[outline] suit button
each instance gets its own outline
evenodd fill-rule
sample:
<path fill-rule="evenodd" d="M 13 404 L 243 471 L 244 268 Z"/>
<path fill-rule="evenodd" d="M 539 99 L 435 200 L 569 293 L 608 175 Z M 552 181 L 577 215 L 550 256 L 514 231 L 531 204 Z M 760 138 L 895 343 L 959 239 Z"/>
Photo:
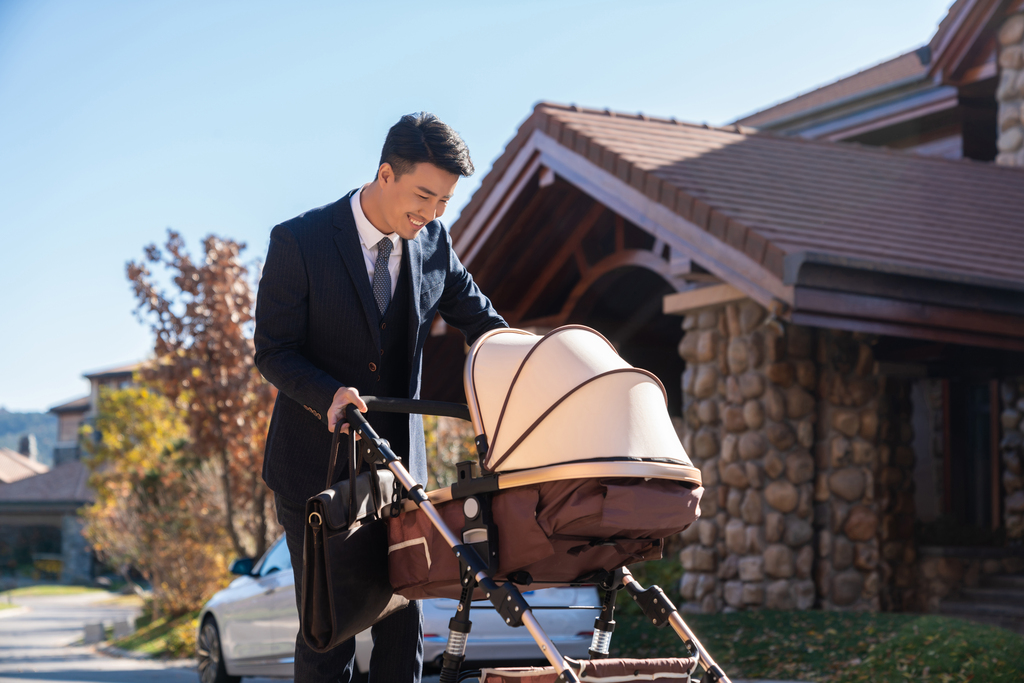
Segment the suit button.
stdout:
<path fill-rule="evenodd" d="M 386 328 L 386 323 L 382 323 L 381 326 L 381 328 L 382 330 Z"/>
<path fill-rule="evenodd" d="M 374 373 L 377 369 L 377 365 L 375 363 L 371 362 L 369 364 L 369 370 Z"/>
<path fill-rule="evenodd" d="M 384 351 L 382 348 L 380 351 L 380 355 L 383 355 Z"/>

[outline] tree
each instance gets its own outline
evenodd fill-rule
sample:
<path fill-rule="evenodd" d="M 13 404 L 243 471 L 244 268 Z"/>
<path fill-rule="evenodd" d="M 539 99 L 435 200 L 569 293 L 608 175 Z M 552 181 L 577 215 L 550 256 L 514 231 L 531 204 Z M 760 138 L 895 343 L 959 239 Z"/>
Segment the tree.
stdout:
<path fill-rule="evenodd" d="M 216 507 L 207 504 L 218 485 L 211 468 L 196 457 L 189 440 L 187 394 L 181 394 L 175 402 L 142 385 L 119 390 L 101 389 L 95 427 L 100 437 L 82 439 L 91 456 L 85 461 L 91 471 L 90 484 L 96 493 L 96 501 L 84 509 L 85 534 L 97 552 L 111 565 L 135 567 L 151 583 L 155 613 L 176 615 L 199 607 L 212 592 L 222 586 L 226 568 L 225 552 L 230 547 Z M 90 436 L 92 426 L 82 428 Z"/>
<path fill-rule="evenodd" d="M 459 419 L 426 415 L 424 421 L 428 477 L 428 489 L 443 488 L 456 482 L 457 471 L 456 466 L 459 461 L 468 460 L 477 461 L 474 432 L 471 423 Z"/>
<path fill-rule="evenodd" d="M 255 297 L 248 270 L 239 257 L 246 244 L 210 235 L 203 240 L 204 259 L 197 265 L 186 252 L 181 235 L 169 230 L 164 252 L 155 245 L 145 247 L 146 262 L 166 268 L 176 289 L 170 295 L 159 290 L 146 263 L 130 262 L 126 269 L 139 305 L 136 312 L 141 321 L 148 321 L 155 336 L 155 362 L 141 373 L 144 379 L 174 402 L 187 397 L 186 409 L 192 453 L 201 461 L 216 464 L 220 481 L 223 528 L 239 556 L 261 556 L 277 530 L 272 498 L 261 477 L 265 441 L 276 390 L 262 378 L 254 363 L 252 335 Z"/>

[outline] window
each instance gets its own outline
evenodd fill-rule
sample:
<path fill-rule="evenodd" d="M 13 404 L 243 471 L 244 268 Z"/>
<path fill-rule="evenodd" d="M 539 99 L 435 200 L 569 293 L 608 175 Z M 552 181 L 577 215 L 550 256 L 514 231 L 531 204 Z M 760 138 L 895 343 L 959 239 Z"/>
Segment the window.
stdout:
<path fill-rule="evenodd" d="M 258 576 L 263 577 L 278 571 L 287 570 L 292 570 L 290 554 L 284 536 L 270 548 L 259 565 Z"/>

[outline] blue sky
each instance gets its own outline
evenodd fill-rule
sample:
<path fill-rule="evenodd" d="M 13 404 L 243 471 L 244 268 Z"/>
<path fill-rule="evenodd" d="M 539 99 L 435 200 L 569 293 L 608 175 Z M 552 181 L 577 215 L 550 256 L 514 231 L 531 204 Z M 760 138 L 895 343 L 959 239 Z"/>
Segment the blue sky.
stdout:
<path fill-rule="evenodd" d="M 43 410 L 87 392 L 81 373 L 145 358 L 151 347 L 149 331 L 132 316 L 134 305 L 124 266 L 172 227 L 185 235 L 193 252 L 208 232 L 248 242 L 248 258 L 262 259 L 273 224 L 330 201 L 373 177 L 385 132 L 404 112 L 431 110 L 461 133 L 471 150 L 478 174 L 461 182 L 446 220 L 451 223 L 537 100 L 546 100 L 720 124 L 920 46 L 930 38 L 951 0 L 797 0 L 718 2 L 690 0 L 463 2 L 140 2 L 0 0 L 0 405 L 12 411 Z"/>

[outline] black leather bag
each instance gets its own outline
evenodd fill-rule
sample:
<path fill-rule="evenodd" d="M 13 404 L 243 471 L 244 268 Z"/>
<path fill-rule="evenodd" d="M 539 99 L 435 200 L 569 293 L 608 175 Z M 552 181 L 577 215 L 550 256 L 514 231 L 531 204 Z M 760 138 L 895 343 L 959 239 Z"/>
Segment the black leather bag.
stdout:
<path fill-rule="evenodd" d="M 394 494 L 394 475 L 389 471 L 372 469 L 355 477 L 350 476 L 359 471 L 354 428 L 349 443 L 349 478 L 331 487 L 338 453 L 341 425 L 340 420 L 332 441 L 327 489 L 307 501 L 303 556 L 304 561 L 300 621 L 302 634 L 309 647 L 317 652 L 326 652 L 398 610 L 407 606 L 408 600 L 393 593 L 388 574 L 388 548 L 387 527 L 381 511 Z"/>

